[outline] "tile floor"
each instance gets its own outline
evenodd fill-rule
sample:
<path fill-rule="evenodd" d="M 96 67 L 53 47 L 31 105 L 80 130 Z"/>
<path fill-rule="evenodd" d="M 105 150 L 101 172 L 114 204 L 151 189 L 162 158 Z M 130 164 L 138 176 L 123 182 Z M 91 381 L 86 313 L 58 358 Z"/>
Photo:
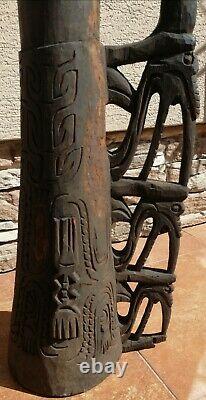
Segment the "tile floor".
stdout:
<path fill-rule="evenodd" d="M 206 223 L 195 227 L 184 229 L 183 234 L 177 271 L 177 281 L 175 287 L 173 312 L 167 342 L 160 344 L 154 349 L 131 353 L 123 355 L 120 361 L 128 361 L 128 367 L 123 378 L 119 378 L 115 376 L 110 376 L 97 387 L 79 396 L 71 397 L 75 400 L 106 400 L 167 400 L 171 399 L 188 400 L 206 400 L 206 255 L 205 251 L 206 245 Z M 9 373 L 7 362 L 7 347 L 12 297 L 13 293 L 14 272 L 0 275 L 0 399 L 13 400 L 42 399 L 25 392 L 15 383 Z M 150 265 L 162 265 L 166 259 L 167 251 L 167 239 L 164 234 L 157 242 L 149 260 Z M 151 324 L 158 325 L 158 312 L 155 312 Z M 145 242 L 141 239 L 140 247 Z"/>

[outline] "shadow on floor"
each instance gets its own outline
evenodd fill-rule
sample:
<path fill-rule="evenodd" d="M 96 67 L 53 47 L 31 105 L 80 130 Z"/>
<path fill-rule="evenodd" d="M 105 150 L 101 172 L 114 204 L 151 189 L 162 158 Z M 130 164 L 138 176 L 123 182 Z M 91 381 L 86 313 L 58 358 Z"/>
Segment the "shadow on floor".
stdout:
<path fill-rule="evenodd" d="M 25 389 L 21 388 L 13 379 L 9 370 L 8 361 L 8 343 L 9 333 L 10 327 L 11 313 L 10 311 L 0 311 L 0 387 L 4 387 L 18 391 L 26 393 L 28 393 Z"/>

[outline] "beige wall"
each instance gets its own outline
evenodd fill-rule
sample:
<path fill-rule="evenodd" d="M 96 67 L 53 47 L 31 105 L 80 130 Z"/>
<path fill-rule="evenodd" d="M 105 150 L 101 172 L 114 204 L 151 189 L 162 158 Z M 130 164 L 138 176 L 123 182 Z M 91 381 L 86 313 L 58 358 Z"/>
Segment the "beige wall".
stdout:
<path fill-rule="evenodd" d="M 18 137 L 19 135 L 19 91 L 18 60 L 19 40 L 18 29 L 17 6 L 15 0 L 0 0 L 0 97 L 0 139 Z M 101 39 L 104 44 L 118 44 L 125 43 L 129 41 L 136 41 L 143 38 L 152 31 L 157 21 L 159 12 L 160 0 L 101 0 Z M 205 52 L 206 46 L 206 0 L 199 0 L 197 22 L 195 32 L 197 39 L 197 45 L 196 52 L 199 53 L 200 69 L 198 79 L 201 97 L 201 112 L 199 120 L 203 122 L 205 111 L 205 70 L 206 56 Z M 119 109 L 114 112 L 114 108 L 109 105 L 107 115 L 107 129 L 112 130 L 121 129 L 125 129 L 128 119 L 127 114 Z M 130 79 L 135 86 L 138 84 L 144 65 L 141 64 L 124 67 L 122 69 Z M 146 121 L 147 125 L 153 125 L 155 113 L 157 106 L 154 100 L 149 110 L 149 115 Z M 174 109 L 170 114 L 167 122 L 171 124 L 180 122 L 178 114 Z"/>

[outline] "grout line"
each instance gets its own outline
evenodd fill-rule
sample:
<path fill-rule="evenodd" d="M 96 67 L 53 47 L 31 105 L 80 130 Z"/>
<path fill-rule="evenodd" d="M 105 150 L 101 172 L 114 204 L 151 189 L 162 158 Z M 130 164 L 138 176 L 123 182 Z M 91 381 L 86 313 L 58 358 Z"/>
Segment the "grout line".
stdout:
<path fill-rule="evenodd" d="M 183 237 L 184 236 L 188 235 L 196 240 L 198 244 L 202 247 L 205 245 L 202 240 L 195 236 L 195 235 L 188 232 L 184 232 L 182 237 L 180 238 L 180 242 L 182 241 Z M 178 260 L 182 257 L 186 257 L 184 256 L 190 255 L 194 253 L 196 254 L 197 252 L 197 250 L 195 249 L 191 250 L 186 250 L 181 253 L 182 252 L 179 252 L 178 257 L 177 264 L 178 262 Z M 148 262 L 148 265 L 151 265 L 151 268 L 155 264 L 163 262 L 168 261 L 168 257 L 167 257 L 155 260 L 153 260 Z"/>
<path fill-rule="evenodd" d="M 196 254 L 197 257 L 197 251 L 195 248 L 194 250 L 188 251 L 185 250 L 185 251 L 180 254 L 178 254 L 177 263 L 178 265 L 178 260 L 183 257 L 191 255 Z M 168 261 L 168 257 L 165 258 L 160 260 L 159 259 L 157 260 L 150 261 L 148 262 L 148 266 L 154 266 L 155 268 L 156 264 L 158 264 L 163 262 L 167 262 Z M 202 242 L 200 246 L 201 247 L 203 247 Z"/>
<path fill-rule="evenodd" d="M 158 267 L 158 265 L 164 262 L 167 263 L 168 261 L 168 257 L 166 257 L 166 258 L 158 260 L 153 260 L 146 263 L 146 267 L 148 266 L 152 268 Z M 186 256 L 189 256 L 195 254 L 197 257 L 197 250 L 193 249 L 195 250 L 187 251 L 186 251 L 178 255 L 177 262 L 177 267 L 178 265 L 178 261 Z M 163 267 L 161 268 L 166 270 L 166 268 Z M 203 247 L 202 245 L 201 243 L 201 247 Z M 160 268 L 162 267 L 160 266 L 159 266 Z"/>
<path fill-rule="evenodd" d="M 174 393 L 168 385 L 167 385 L 156 371 L 148 361 L 142 354 L 143 353 L 138 352 L 138 353 L 142 359 L 147 365 L 149 369 L 153 372 L 156 377 L 173 397 L 174 399 L 178 400 L 178 399 Z"/>
<path fill-rule="evenodd" d="M 200 238 L 195 236 L 195 234 L 188 232 L 186 232 L 184 233 L 190 236 L 196 240 L 202 245 L 200 246 L 205 246 L 205 244 L 201 238 L 200 240 Z"/>

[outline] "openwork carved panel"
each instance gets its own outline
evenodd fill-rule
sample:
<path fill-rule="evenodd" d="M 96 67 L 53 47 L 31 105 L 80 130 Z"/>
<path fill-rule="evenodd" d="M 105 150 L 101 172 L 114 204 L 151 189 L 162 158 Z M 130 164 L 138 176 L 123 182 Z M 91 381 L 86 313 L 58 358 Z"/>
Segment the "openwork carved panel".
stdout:
<path fill-rule="evenodd" d="M 188 194 L 187 184 L 190 171 L 195 131 L 195 120 L 198 113 L 198 95 L 196 85 L 197 62 L 193 53 L 195 42 L 192 33 L 195 21 L 196 0 L 162 0 L 160 20 L 154 32 L 143 41 L 128 45 L 103 48 L 99 42 L 99 0 L 72 0 L 50 1 L 18 0 L 21 44 L 22 50 L 20 54 L 22 157 L 17 268 L 11 326 L 9 350 L 9 364 L 12 372 L 18 382 L 28 389 L 43 396 L 62 397 L 80 393 L 96 385 L 107 376 L 105 370 L 100 374 L 82 374 L 79 364 L 86 361 L 91 365 L 93 357 L 104 366 L 119 359 L 122 351 L 129 351 L 152 347 L 157 343 L 165 340 L 171 312 L 173 286 L 180 239 L 180 216 L 184 210 L 183 203 Z M 154 181 L 149 178 L 169 108 L 178 103 L 182 109 L 183 129 L 183 142 L 182 161 L 178 183 Z M 125 176 L 140 141 L 151 96 L 157 92 L 160 97 L 159 108 L 148 154 L 140 174 L 135 178 Z M 107 151 L 105 137 L 105 106 L 107 99 L 106 68 L 108 85 L 108 101 L 121 107 L 132 114 L 124 140 L 114 151 Z M 161 233 L 167 233 L 169 238 L 168 264 L 166 269 L 146 267 L 146 262 L 157 238 Z M 111 249 L 111 214 L 114 222 L 121 221 L 131 224 L 127 242 L 122 250 Z M 141 61 L 148 61 L 139 85 L 135 89 L 119 70 L 118 66 Z M 156 304 L 160 304 L 162 315 L 162 326 L 160 332 L 145 334 L 144 330 Z M 144 223 L 149 217 L 153 222 L 152 229 L 137 260 L 131 262 Z M 128 196 L 140 197 L 132 213 L 125 199 Z M 142 303 L 146 300 L 147 306 L 136 329 L 136 319 Z M 118 309 L 122 302 L 129 305 L 127 315 L 121 315 Z"/>
<path fill-rule="evenodd" d="M 113 150 L 109 150 L 110 166 L 111 170 L 112 216 L 113 222 L 125 222 L 131 224 L 127 242 L 122 250 L 113 249 L 114 260 L 117 280 L 117 302 L 121 311 L 121 303 L 129 305 L 126 315 L 119 312 L 118 315 L 124 351 L 138 350 L 155 346 L 155 344 L 165 340 L 171 314 L 173 284 L 175 280 L 174 274 L 177 260 L 181 233 L 180 216 L 184 210 L 183 202 L 186 198 L 188 193 L 187 185 L 190 173 L 195 133 L 195 123 L 199 110 L 199 98 L 196 81 L 197 65 L 197 60 L 193 52 L 195 42 L 192 33 L 195 20 L 195 2 L 177 0 L 170 2 L 162 0 L 159 24 L 151 36 L 140 42 L 122 46 L 106 46 L 108 84 L 109 92 L 109 103 L 120 107 L 130 113 L 130 121 L 123 141 Z M 178 183 L 155 181 L 148 178 L 153 165 L 161 139 L 164 126 L 170 107 L 179 104 L 182 112 L 183 134 L 182 159 Z M 159 107 L 148 153 L 143 166 L 138 176 L 134 177 L 129 177 L 127 172 L 141 138 L 151 98 L 155 93 L 159 94 Z M 161 263 L 158 268 L 147 267 L 147 261 L 158 236 L 165 232 L 169 238 L 168 263 L 166 268 L 162 268 Z M 124 75 L 117 67 L 141 61 L 147 61 L 141 80 L 137 88 L 134 88 Z M 160 331 L 148 334 L 143 332 L 147 326 L 154 307 L 158 302 L 161 306 L 162 322 Z M 148 218 L 152 219 L 152 228 L 142 250 L 135 261 L 131 262 L 144 224 Z M 132 213 L 125 199 L 128 195 L 140 199 Z M 136 322 L 142 303 L 147 300 L 139 325 L 136 327 Z"/>

